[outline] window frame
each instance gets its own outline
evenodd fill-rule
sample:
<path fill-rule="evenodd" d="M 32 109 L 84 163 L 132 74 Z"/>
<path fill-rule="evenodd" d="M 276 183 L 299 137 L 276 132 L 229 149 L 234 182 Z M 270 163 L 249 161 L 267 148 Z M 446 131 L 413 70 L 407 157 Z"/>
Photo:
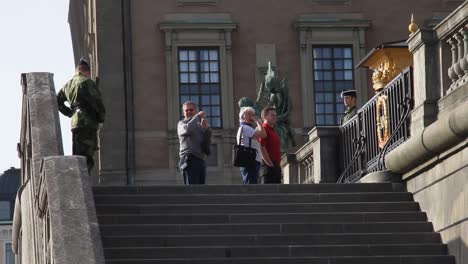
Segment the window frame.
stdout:
<path fill-rule="evenodd" d="M 363 59 L 366 55 L 365 42 L 365 33 L 372 23 L 360 13 L 329 13 L 327 14 L 303 14 L 298 16 L 295 23 L 295 27 L 299 32 L 299 49 L 301 68 L 302 107 L 304 134 L 311 128 L 316 126 L 316 114 L 314 93 L 315 89 L 312 75 L 313 71 L 312 58 L 313 58 L 312 47 L 318 45 L 348 45 L 352 46 L 353 58 L 353 62 L 356 63 Z M 367 70 L 361 68 L 357 69 L 353 68 L 354 87 L 357 91 L 357 101 L 358 107 L 368 100 Z"/>
<path fill-rule="evenodd" d="M 340 96 L 342 90 L 355 89 L 354 78 L 354 66 L 353 49 L 352 45 L 325 45 L 312 45 L 312 54 L 311 58 L 312 68 L 312 81 L 315 88 L 313 92 L 315 104 L 315 122 L 317 126 L 334 126 L 339 125 L 344 111 L 344 106 Z M 321 49 L 322 52 L 326 49 L 330 49 L 330 56 L 325 58 L 324 52 L 320 57 L 316 57 L 315 54 L 316 49 Z M 319 95 L 325 95 L 332 94 L 332 100 L 327 103 L 326 96 L 322 102 L 317 99 Z M 317 69 L 315 65 L 320 63 L 323 65 L 326 61 L 330 61 L 330 66 L 326 68 L 324 67 Z M 335 50 L 342 49 L 343 55 L 340 57 L 335 56 Z M 347 58 L 344 52 L 346 48 L 351 50 L 351 57 Z M 343 71 L 343 76 L 341 80 L 336 78 L 336 73 Z M 322 88 L 327 86 L 327 82 L 331 82 L 330 88 L 333 91 L 327 91 L 326 88 Z M 351 79 L 346 79 L 346 71 L 351 71 Z M 351 59 L 351 67 L 346 68 L 346 61 Z M 332 105 L 333 111 L 331 112 L 327 111 L 327 105 Z M 325 79 L 325 73 L 330 73 L 330 80 Z M 320 113 L 317 110 L 322 104 L 324 111 Z M 337 62 L 342 62 L 343 64 L 341 68 L 336 67 Z M 328 116 L 332 116 L 333 118 L 332 122 L 328 124 Z M 324 116 L 324 122 L 319 122 L 319 116 Z M 322 74 L 322 78 L 317 80 L 316 76 L 318 74 Z M 342 83 L 341 90 L 337 88 L 339 83 Z M 347 82 L 351 81 L 351 87 L 347 87 Z M 323 85 L 319 90 L 319 84 Z"/>
<path fill-rule="evenodd" d="M 221 80 L 220 57 L 219 47 L 187 47 L 179 46 L 177 52 L 178 81 L 180 114 L 179 115 L 181 119 L 183 118 L 182 105 L 184 102 L 190 100 L 196 102 L 200 110 L 206 111 L 209 124 L 214 129 L 220 129 L 223 127 L 222 114 L 222 97 Z M 214 94 L 210 91 L 207 95 L 202 92 L 202 85 L 209 85 L 211 90 L 213 85 L 217 87 L 217 93 Z M 200 51 L 208 51 L 208 60 L 200 59 Z M 180 56 L 182 51 L 187 51 L 187 60 L 181 60 Z M 209 78 L 209 82 L 202 82 L 202 74 L 208 74 Z M 188 82 L 182 82 L 181 77 L 184 73 L 188 74 Z M 208 95 L 209 97 L 210 104 L 203 104 L 203 97 Z M 211 51 L 216 51 L 217 60 L 211 60 Z M 211 82 L 212 73 L 217 73 L 217 82 Z M 202 71 L 202 63 L 208 63 L 208 71 Z M 218 96 L 218 104 L 212 104 L 212 96 Z M 197 79 L 196 83 L 191 82 L 191 75 L 196 73 Z M 196 51 L 195 59 L 191 60 L 189 51 Z M 187 93 L 182 92 L 182 86 L 187 84 L 189 92 Z M 191 94 L 192 85 L 197 86 L 198 92 Z M 218 107 L 218 114 L 213 116 L 212 107 Z M 187 70 L 183 71 L 180 66 L 185 62 L 187 63 Z M 211 63 L 215 61 L 217 65 L 216 70 L 212 71 Z M 214 118 L 219 118 L 219 124 L 213 126 Z M 194 72 L 190 70 L 191 65 L 196 65 Z M 186 99 L 182 99 L 183 96 L 189 96 Z M 191 96 L 199 98 L 194 100 Z"/>

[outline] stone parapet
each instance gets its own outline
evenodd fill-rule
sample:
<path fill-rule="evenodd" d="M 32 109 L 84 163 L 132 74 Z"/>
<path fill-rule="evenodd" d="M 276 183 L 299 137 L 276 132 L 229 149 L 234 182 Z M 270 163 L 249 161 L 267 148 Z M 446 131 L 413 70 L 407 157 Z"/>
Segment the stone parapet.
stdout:
<path fill-rule="evenodd" d="M 417 134 L 413 134 L 411 138 L 391 152 L 387 155 L 385 160 L 387 168 L 392 171 L 398 173 L 404 173 L 433 157 L 459 143 L 467 139 L 468 133 L 468 102 L 466 101 L 448 114 L 438 120 Z"/>

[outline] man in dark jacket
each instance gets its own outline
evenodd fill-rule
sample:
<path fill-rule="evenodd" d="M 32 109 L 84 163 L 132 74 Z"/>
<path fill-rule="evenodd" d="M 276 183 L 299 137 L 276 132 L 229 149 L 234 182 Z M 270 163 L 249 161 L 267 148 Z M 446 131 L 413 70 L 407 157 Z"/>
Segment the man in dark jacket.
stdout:
<path fill-rule="evenodd" d="M 58 104 L 58 108 L 61 113 L 72 118 L 72 122 L 71 126 L 73 138 L 73 155 L 81 155 L 86 157 L 87 161 L 88 170 L 90 173 L 94 165 L 93 157 L 94 153 L 98 148 L 97 133 L 104 121 L 105 115 L 105 108 L 102 101 L 100 92 L 97 88 L 96 84 L 90 77 L 90 65 L 82 58 L 76 69 L 76 73 L 71 80 L 67 82 L 57 95 Z M 68 102 L 70 106 L 65 105 L 65 102 Z"/>

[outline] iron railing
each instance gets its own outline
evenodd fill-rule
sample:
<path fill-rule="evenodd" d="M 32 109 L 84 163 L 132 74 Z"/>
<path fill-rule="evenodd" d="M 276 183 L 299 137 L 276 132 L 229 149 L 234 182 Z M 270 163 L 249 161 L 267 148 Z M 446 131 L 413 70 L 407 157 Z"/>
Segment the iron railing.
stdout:
<path fill-rule="evenodd" d="M 338 180 L 339 183 L 349 183 L 358 181 L 364 175 L 368 173 L 385 169 L 384 158 L 385 160 L 385 154 L 392 150 L 409 138 L 410 128 L 410 114 L 412 107 L 413 95 L 412 86 L 412 68 L 408 67 L 382 90 L 378 93 L 361 108 L 356 115 L 341 127 L 341 142 L 343 157 L 343 171 Z"/>

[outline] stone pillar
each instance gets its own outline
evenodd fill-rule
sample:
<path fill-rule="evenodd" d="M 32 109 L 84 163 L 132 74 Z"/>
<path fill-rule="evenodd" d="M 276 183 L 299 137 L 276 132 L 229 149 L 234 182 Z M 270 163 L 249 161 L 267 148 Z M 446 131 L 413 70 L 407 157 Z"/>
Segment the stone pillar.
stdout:
<path fill-rule="evenodd" d="M 104 264 L 104 254 L 99 227 L 97 219 L 91 183 L 88 173 L 85 158 L 81 156 L 58 156 L 53 157 L 46 157 L 43 162 L 43 172 L 45 176 L 48 200 L 48 205 L 50 221 L 51 253 L 54 263 L 65 263 L 72 264 L 77 263 L 100 264 Z"/>
<path fill-rule="evenodd" d="M 283 175 L 283 184 L 297 184 L 299 179 L 298 176 L 299 171 L 299 166 L 295 154 L 290 153 L 288 154 L 283 154 L 281 162 L 281 164 Z"/>
<path fill-rule="evenodd" d="M 416 134 L 436 120 L 438 110 L 437 101 L 440 97 L 440 85 L 438 67 L 439 62 L 438 60 L 435 37 L 433 31 L 428 29 L 421 29 L 410 36 L 407 42 L 409 50 L 413 55 L 414 69 L 413 67 L 414 101 L 414 108 L 411 115 L 411 134 L 415 135 Z"/>
<path fill-rule="evenodd" d="M 340 132 L 339 127 L 333 126 L 328 127 L 315 127 L 308 133 L 309 139 L 312 143 L 313 159 L 313 167 L 314 183 L 334 183 L 337 181 L 340 171 L 340 166 L 341 164 L 339 152 L 339 144 Z"/>
<path fill-rule="evenodd" d="M 124 33 L 122 17 L 122 5 L 121 1 L 107 0 L 96 1 L 96 20 L 97 34 L 99 37 L 97 44 L 97 57 L 98 65 L 91 65 L 98 68 L 98 74 L 100 82 L 99 88 L 101 92 L 106 110 L 106 119 L 103 128 L 100 132 L 100 159 L 99 163 L 101 175 L 100 176 L 100 183 L 111 185 L 127 185 L 127 172 L 128 168 L 127 155 L 127 124 L 126 93 L 125 78 L 124 49 L 122 37 Z M 101 64 L 98 62 L 106 62 Z"/>

